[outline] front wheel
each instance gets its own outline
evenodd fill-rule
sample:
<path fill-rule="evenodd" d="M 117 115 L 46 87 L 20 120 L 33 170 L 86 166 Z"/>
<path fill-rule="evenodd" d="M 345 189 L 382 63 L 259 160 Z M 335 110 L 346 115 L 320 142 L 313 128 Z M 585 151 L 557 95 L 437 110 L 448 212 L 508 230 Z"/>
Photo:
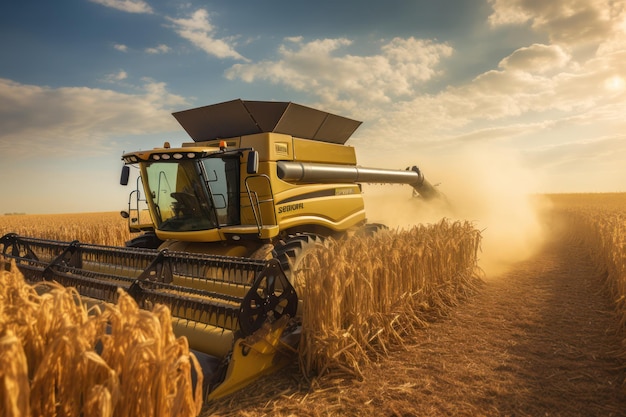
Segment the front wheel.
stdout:
<path fill-rule="evenodd" d="M 313 254 L 316 250 L 324 245 L 323 238 L 317 235 L 308 233 L 298 233 L 286 237 L 275 244 L 273 254 L 275 258 L 279 261 L 282 268 L 292 284 L 296 286 L 295 280 L 299 270 L 306 265 L 305 259 Z"/>

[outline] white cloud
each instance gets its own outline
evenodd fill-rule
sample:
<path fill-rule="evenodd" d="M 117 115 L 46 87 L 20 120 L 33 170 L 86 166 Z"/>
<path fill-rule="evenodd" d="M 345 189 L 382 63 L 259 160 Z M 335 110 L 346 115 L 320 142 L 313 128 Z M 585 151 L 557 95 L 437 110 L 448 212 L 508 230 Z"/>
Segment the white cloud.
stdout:
<path fill-rule="evenodd" d="M 556 45 L 550 45 L 534 44 L 528 47 L 524 47 L 517 50 L 500 62 L 499 67 L 511 70 L 519 70 L 528 72 L 541 73 L 552 72 L 560 70 L 570 61 L 571 57 L 564 49 Z"/>
<path fill-rule="evenodd" d="M 122 44 L 116 44 L 112 47 L 117 50 L 121 52 L 126 52 L 128 51 L 128 47 L 126 45 Z"/>
<path fill-rule="evenodd" d="M 171 51 L 170 47 L 164 44 L 161 44 L 156 47 L 147 48 L 146 47 L 145 52 L 151 54 L 163 54 L 167 53 Z"/>
<path fill-rule="evenodd" d="M 560 74 L 552 78 L 532 76 L 526 73 L 502 71 L 489 71 L 465 86 L 447 89 L 439 94 L 417 97 L 409 101 L 397 102 L 385 109 L 378 109 L 372 119 L 379 121 L 370 128 L 366 125 L 361 133 L 372 140 L 364 140 L 365 145 L 372 148 L 383 145 L 401 148 L 410 144 L 425 151 L 456 147 L 463 143 L 470 145 L 475 142 L 511 142 L 518 137 L 541 137 L 542 132 L 560 132 L 566 130 L 559 121 L 572 128 L 601 124 L 609 131 L 618 132 L 623 117 L 615 102 L 624 101 L 624 93 L 617 99 L 603 88 L 603 77 L 601 73 Z M 525 149 L 533 145 L 518 141 L 515 146 Z M 385 137 L 394 137 L 394 142 L 384 142 Z M 564 136 L 554 133 L 554 139 Z"/>
<path fill-rule="evenodd" d="M 142 13 L 149 14 L 153 13 L 153 10 L 149 4 L 142 0 L 90 0 L 91 2 L 103 5 L 104 6 L 130 13 Z"/>
<path fill-rule="evenodd" d="M 104 79 L 108 82 L 118 82 L 127 79 L 128 75 L 125 70 L 121 70 L 115 73 L 109 74 Z"/>
<path fill-rule="evenodd" d="M 481 144 L 522 153 L 535 173 L 550 173 L 551 179 L 542 179 L 543 190 L 576 189 L 576 181 L 586 181 L 586 185 L 602 183 L 605 190 L 618 186 L 615 182 L 606 180 L 606 176 L 626 175 L 623 161 L 626 151 L 621 143 L 626 126 L 623 116 L 626 111 L 626 33 L 625 14 L 612 2 L 609 13 L 601 9 L 605 2 L 552 2 L 515 0 L 509 3 L 493 0 L 492 24 L 531 23 L 533 30 L 547 32 L 551 41 L 521 47 L 501 59 L 496 67 L 483 73 L 466 83 L 431 92 L 445 58 L 453 53 L 451 46 L 430 40 L 396 38 L 385 44 L 374 54 L 356 55 L 349 53 L 358 41 L 344 38 L 322 39 L 306 42 L 300 37 L 285 38 L 279 49 L 277 59 L 234 65 L 225 73 L 228 79 L 249 82 L 267 81 L 306 93 L 319 102 L 319 107 L 367 121 L 350 142 L 359 148 L 361 163 L 378 165 L 385 160 L 401 165 L 423 160 L 425 155 L 438 156 L 470 152 Z M 554 165 L 567 167 L 569 176 L 558 177 Z M 564 22 L 573 25 L 573 29 L 562 29 Z M 551 143 L 553 148 L 541 149 L 543 143 Z M 584 22 L 578 21 L 583 15 L 590 19 Z M 575 169 L 588 171 L 583 175 Z"/>
<path fill-rule="evenodd" d="M 529 22 L 534 30 L 547 33 L 553 42 L 571 45 L 578 44 L 582 42 L 597 42 L 608 38 L 612 32 L 616 30 L 620 23 L 615 19 L 616 15 L 624 12 L 624 5 L 622 1 L 602 0 L 556 0 L 552 1 L 536 0 L 489 0 L 493 11 L 488 21 L 494 26 L 510 24 L 523 24 Z"/>
<path fill-rule="evenodd" d="M 395 38 L 380 47 L 380 54 L 364 56 L 346 54 L 341 51 L 352 44 L 351 40 L 344 38 L 314 40 L 306 43 L 299 37 L 286 38 L 287 43 L 280 46 L 279 51 L 280 59 L 273 61 L 267 60 L 255 63 L 233 65 L 225 74 L 229 80 L 239 79 L 250 83 L 256 80 L 267 80 L 276 84 L 283 84 L 293 89 L 313 94 L 326 102 L 343 102 L 343 107 L 363 100 L 374 103 L 387 103 L 398 97 L 409 97 L 415 94 L 420 85 L 437 76 L 439 72 L 437 68 L 443 58 L 450 56 L 454 50 L 448 44 L 412 38 Z"/>
<path fill-rule="evenodd" d="M 537 191 L 547 192 L 572 191 L 624 191 L 623 179 L 626 175 L 626 141 L 623 134 L 626 129 L 626 84 L 623 70 L 626 66 L 626 37 L 615 31 L 610 48 L 597 48 L 595 55 L 577 56 L 570 51 L 577 45 L 532 45 L 520 48 L 502 59 L 497 68 L 486 71 L 464 85 L 452 86 L 433 94 L 420 94 L 408 99 L 400 98 L 384 108 L 371 108 L 367 118 L 375 123 L 365 123 L 358 131 L 355 139 L 362 154 L 376 160 L 384 159 L 381 149 L 395 161 L 403 157 L 402 163 L 412 163 L 411 159 L 428 161 L 432 159 L 446 160 L 465 152 L 472 154 L 478 145 L 488 144 L 496 158 L 500 149 L 513 150 L 522 155 L 533 176 L 539 177 Z M 595 45 L 603 45 L 605 41 L 599 39 Z"/>
<path fill-rule="evenodd" d="M 203 9 L 198 9 L 188 18 L 166 18 L 174 24 L 174 29 L 177 34 L 208 54 L 221 58 L 229 58 L 239 60 L 247 61 L 247 59 L 238 53 L 234 48 L 234 38 L 225 38 L 219 39 L 214 36 L 216 30 L 209 20 L 209 13 Z"/>
<path fill-rule="evenodd" d="M 176 123 L 169 113 L 171 108 L 177 109 L 187 104 L 182 97 L 169 93 L 163 83 L 148 82 L 138 94 L 124 94 L 109 90 L 81 87 L 71 87 L 53 88 L 22 84 L 6 79 L 0 79 L 0 123 L 3 127 L 0 137 L 0 153 L 4 159 L 11 155 L 18 155 L 36 146 L 51 153 L 65 153 L 75 150 L 91 152 L 107 148 L 110 137 L 118 135 L 133 135 L 178 130 Z"/>

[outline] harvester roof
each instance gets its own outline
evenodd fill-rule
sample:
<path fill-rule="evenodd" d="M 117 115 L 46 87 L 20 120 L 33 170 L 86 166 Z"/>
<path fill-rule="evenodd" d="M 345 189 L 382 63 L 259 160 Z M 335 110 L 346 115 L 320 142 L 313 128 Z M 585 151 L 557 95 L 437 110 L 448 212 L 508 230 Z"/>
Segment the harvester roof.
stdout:
<path fill-rule="evenodd" d="M 238 99 L 230 101 L 172 113 L 173 115 L 194 141 L 198 142 L 268 132 L 281 133 L 302 138 L 340 144 L 345 143 L 362 122 L 343 117 L 290 102 L 252 101 Z"/>

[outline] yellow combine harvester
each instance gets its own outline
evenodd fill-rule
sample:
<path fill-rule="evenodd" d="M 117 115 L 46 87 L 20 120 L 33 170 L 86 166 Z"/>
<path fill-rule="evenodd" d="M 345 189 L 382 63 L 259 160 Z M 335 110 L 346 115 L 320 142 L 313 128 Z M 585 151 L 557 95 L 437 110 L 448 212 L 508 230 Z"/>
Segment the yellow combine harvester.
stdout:
<path fill-rule="evenodd" d="M 174 149 L 166 142 L 163 147 L 123 154 L 122 185 L 128 184 L 130 165 L 139 167 L 138 188 L 130 193 L 129 210 L 121 213 L 129 219 L 130 231 L 142 233 L 123 248 L 29 238 L 10 234 L 1 238 L 2 256 L 7 260 L 13 259 L 29 281 L 54 280 L 76 288 L 87 302 L 115 302 L 118 288 L 123 288 L 145 309 L 159 302 L 170 306 L 176 334 L 187 337 L 202 365 L 205 392 L 210 399 L 231 393 L 259 376 L 284 364 L 296 351 L 299 339 L 298 298 L 294 285 L 300 261 L 309 250 L 320 244 L 323 238 L 370 232 L 379 226 L 367 223 L 360 183 L 409 183 L 423 199 L 435 199 L 441 196 L 416 167 L 405 170 L 365 168 L 357 165 L 354 148 L 345 144 L 360 122 L 293 103 L 234 100 L 172 114 L 195 141 Z"/>

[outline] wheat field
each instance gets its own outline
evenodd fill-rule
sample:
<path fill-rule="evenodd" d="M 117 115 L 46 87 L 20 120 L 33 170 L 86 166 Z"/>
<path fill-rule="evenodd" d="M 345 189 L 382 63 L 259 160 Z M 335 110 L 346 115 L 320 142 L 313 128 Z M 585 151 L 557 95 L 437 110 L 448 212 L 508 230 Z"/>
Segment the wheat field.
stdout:
<path fill-rule="evenodd" d="M 194 365 L 185 340 L 172 334 L 169 312 L 161 307 L 152 312 L 138 310 L 129 297 L 121 297 L 120 305 L 93 312 L 74 302 L 76 295 L 73 290 L 57 287 L 43 296 L 16 271 L 2 271 L 0 295 L 0 361 L 4 358 L 0 371 L 0 415 L 14 416 L 55 415 L 130 415 L 139 415 L 146 410 L 163 409 L 162 415 L 198 415 L 201 400 L 187 379 L 179 379 L 177 384 L 167 383 L 173 371 L 184 374 Z M 344 240 L 329 240 L 305 259 L 296 279 L 298 295 L 304 300 L 302 316 L 303 331 L 298 356 L 300 371 L 310 379 L 339 374 L 357 376 L 368 362 L 385 355 L 388 347 L 402 345 L 404 337 L 427 323 L 432 317 L 445 315 L 481 286 L 481 273 L 477 261 L 481 248 L 481 234 L 471 222 L 444 220 L 437 223 L 415 226 L 409 229 L 384 230 L 374 235 Z M 626 194 L 562 194 L 547 196 L 552 204 L 547 214 L 552 227 L 562 227 L 588 248 L 614 302 L 622 330 L 626 324 Z M 35 237 L 109 245 L 121 245 L 130 238 L 125 221 L 116 213 L 56 215 L 13 215 L 0 217 L 0 235 L 10 232 Z M 117 321 L 126 332 L 116 338 L 103 331 L 103 321 Z M 124 395 L 130 392 L 137 399 L 134 405 L 124 405 Z M 139 340 L 143 341 L 131 360 L 127 350 Z M 64 381 L 84 380 L 77 388 L 69 389 Z M 96 354 L 96 343 L 108 340 L 107 348 Z M 58 363 L 73 363 L 72 374 Z M 60 315 L 59 305 L 68 310 Z M 151 374 L 157 367 L 162 374 Z M 175 393 L 173 385 L 183 390 Z M 67 339 L 81 342 L 68 344 Z"/>
<path fill-rule="evenodd" d="M 453 222 L 444 220 L 437 224 L 417 226 L 410 230 L 386 230 L 372 236 L 336 241 L 330 240 L 308 259 L 298 281 L 311 283 L 298 288 L 300 298 L 304 300 L 303 333 L 299 356 L 302 372 L 310 376 L 339 371 L 358 376 L 360 366 L 376 355 L 382 355 L 389 344 L 400 343 L 403 335 L 422 324 L 428 315 L 443 314 L 475 289 L 480 280 L 476 261 L 480 243 L 480 233 L 468 222 Z M 30 324 L 29 331 L 11 328 L 6 323 L 15 322 L 17 300 L 3 294 L 3 305 L 10 306 L 2 311 L 4 325 L 0 327 L 3 348 L 26 358 L 26 364 L 11 374 L 11 384 L 5 384 L 4 389 L 9 391 L 21 386 L 19 394 L 11 396 L 16 402 L 5 405 L 5 410 L 13 410 L 12 415 L 81 415 L 89 404 L 109 404 L 106 415 L 126 415 L 118 412 L 124 400 L 119 396 L 129 390 L 116 382 L 115 375 L 136 373 L 136 379 L 159 380 L 156 376 L 146 377 L 145 373 L 155 362 L 181 365 L 189 355 L 185 343 L 173 337 L 167 310 L 139 312 L 128 297 L 123 297 L 120 306 L 111 306 L 102 313 L 90 314 L 79 303 L 71 307 L 67 302 L 71 289 L 56 288 L 36 303 L 46 304 L 51 297 L 65 297 L 67 307 L 75 310 L 62 316 L 75 316 L 79 321 L 70 326 L 73 332 L 85 331 L 84 341 L 71 349 L 57 346 L 55 341 L 39 342 L 39 351 L 35 355 L 29 346 L 41 338 Z M 82 215 L 13 215 L 0 218 L 0 234 L 15 232 L 22 235 L 67 241 L 77 240 L 96 244 L 119 245 L 130 238 L 124 221 L 115 213 L 95 213 Z M 120 319 L 120 311 L 126 317 L 141 314 L 165 334 L 161 339 L 167 339 L 173 345 L 156 349 L 163 355 L 170 349 L 178 356 L 160 356 L 155 351 L 140 351 L 135 360 L 125 362 L 132 370 L 120 369 L 121 353 L 130 345 L 123 340 L 109 343 L 110 353 L 94 354 L 94 341 L 104 338 L 101 320 Z M 69 393 L 61 389 L 62 400 L 51 398 L 54 392 L 43 392 L 35 382 L 51 377 L 51 387 L 62 383 L 70 375 L 61 367 L 35 379 L 35 370 L 42 367 L 42 356 L 56 353 L 58 348 L 68 358 L 79 357 L 92 367 L 99 366 L 100 380 L 88 382 L 84 391 Z M 3 276 L 28 297 L 35 297 L 35 291 L 25 283 L 18 272 L 3 272 Z M 45 308 L 38 311 L 24 310 L 22 322 L 37 322 L 43 314 L 49 320 L 58 320 L 60 316 Z M 190 416 L 197 412 L 188 382 L 181 382 L 185 393 L 182 400 L 177 401 Z M 156 389 L 138 384 L 132 393 L 139 398 L 147 397 L 148 406 L 157 404 Z M 90 374 L 85 365 L 75 368 L 83 370 L 72 376 L 73 380 L 85 378 Z M 59 403 L 72 404 L 70 411 L 59 410 Z M 367 248 L 385 248 L 374 252 Z M 130 319 L 136 326 L 142 321 Z M 67 337 L 64 329 L 59 338 Z M 23 414 L 14 411 L 26 408 Z"/>
<path fill-rule="evenodd" d="M 101 213 L 57 214 L 27 215 L 8 215 L 0 216 L 0 237 L 8 233 L 15 233 L 26 236 L 70 242 L 76 240 L 86 243 L 116 246 L 123 246 L 131 237 L 128 227 L 127 220 L 122 218 L 118 212 L 103 212 Z"/>
<path fill-rule="evenodd" d="M 202 397 L 197 384 L 194 392 L 191 379 L 191 368 L 200 369 L 184 338 L 176 338 L 172 331 L 170 312 L 165 306 L 158 306 L 151 312 L 140 310 L 130 296 L 122 292 L 117 304 L 87 309 L 86 305 L 76 302 L 79 296 L 75 289 L 62 287 L 53 283 L 28 285 L 13 264 L 9 271 L 0 261 L 0 416 L 7 417 L 49 416 L 195 416 L 201 411 Z"/>

